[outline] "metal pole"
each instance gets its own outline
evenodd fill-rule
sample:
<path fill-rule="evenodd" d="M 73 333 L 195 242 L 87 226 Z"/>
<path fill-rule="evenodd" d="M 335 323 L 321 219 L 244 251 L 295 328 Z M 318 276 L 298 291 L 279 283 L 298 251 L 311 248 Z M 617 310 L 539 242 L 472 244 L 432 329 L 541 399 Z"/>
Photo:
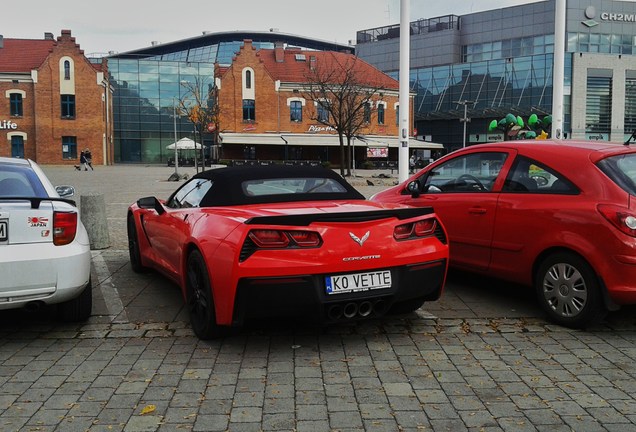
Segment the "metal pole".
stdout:
<path fill-rule="evenodd" d="M 553 77 L 552 123 L 551 136 L 554 139 L 563 139 L 563 120 L 564 70 L 565 44 L 566 12 L 566 0 L 556 0 L 555 9 L 555 25 L 554 48 Z"/>
<path fill-rule="evenodd" d="M 399 137 L 400 146 L 399 149 L 399 182 L 405 181 L 409 175 L 409 139 L 411 127 L 409 122 L 410 110 L 409 88 L 410 78 L 409 62 L 410 50 L 410 26 L 409 17 L 410 13 L 409 0 L 400 0 L 400 39 L 399 44 L 400 48 L 399 71 L 399 104 L 400 108 L 399 112 L 400 116 Z"/>
<path fill-rule="evenodd" d="M 173 100 L 173 109 L 174 131 L 174 136 L 175 154 L 174 158 L 175 174 L 178 178 L 179 174 L 178 173 L 178 153 L 177 134 L 176 117 L 177 119 L 176 112 L 176 103 L 174 97 Z"/>
<path fill-rule="evenodd" d="M 463 146 L 461 147 L 465 148 L 466 144 L 466 140 L 467 124 L 468 120 L 467 115 L 467 103 L 464 103 L 464 109 L 463 128 Z"/>

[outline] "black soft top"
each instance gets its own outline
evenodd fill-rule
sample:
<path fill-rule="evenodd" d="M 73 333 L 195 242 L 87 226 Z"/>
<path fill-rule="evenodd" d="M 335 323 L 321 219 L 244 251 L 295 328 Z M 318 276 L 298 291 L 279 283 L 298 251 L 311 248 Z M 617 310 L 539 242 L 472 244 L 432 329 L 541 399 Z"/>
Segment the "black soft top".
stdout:
<path fill-rule="evenodd" d="M 201 207 L 220 206 L 226 206 L 281 202 L 327 200 L 365 200 L 366 198 L 339 175 L 332 170 L 320 167 L 308 167 L 277 165 L 267 166 L 249 166 L 229 167 L 207 170 L 195 175 L 192 179 L 209 179 L 213 181 L 212 186 L 201 202 Z M 262 179 L 285 179 L 288 178 L 325 178 L 332 179 L 344 187 L 345 192 L 324 192 L 281 194 L 254 196 L 250 196 L 245 193 L 242 185 L 244 181 L 250 181 Z"/>

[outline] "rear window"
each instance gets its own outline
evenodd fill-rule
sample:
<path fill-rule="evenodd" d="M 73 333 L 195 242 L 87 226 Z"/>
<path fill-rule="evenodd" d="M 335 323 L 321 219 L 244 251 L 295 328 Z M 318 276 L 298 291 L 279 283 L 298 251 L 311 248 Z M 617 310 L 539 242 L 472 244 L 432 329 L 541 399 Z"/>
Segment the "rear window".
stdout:
<path fill-rule="evenodd" d="M 275 195 L 304 194 L 347 193 L 345 187 L 335 180 L 330 178 L 273 178 L 271 179 L 263 179 L 247 180 L 242 183 L 242 190 L 246 196 L 268 196 Z"/>
<path fill-rule="evenodd" d="M 23 166 L 3 165 L 0 165 L 0 197 L 48 197 L 46 191 L 36 174 L 29 168 Z"/>
<path fill-rule="evenodd" d="M 613 181 L 624 190 L 632 195 L 636 195 L 636 153 L 630 153 L 609 157 L 598 162 L 598 167 Z"/>

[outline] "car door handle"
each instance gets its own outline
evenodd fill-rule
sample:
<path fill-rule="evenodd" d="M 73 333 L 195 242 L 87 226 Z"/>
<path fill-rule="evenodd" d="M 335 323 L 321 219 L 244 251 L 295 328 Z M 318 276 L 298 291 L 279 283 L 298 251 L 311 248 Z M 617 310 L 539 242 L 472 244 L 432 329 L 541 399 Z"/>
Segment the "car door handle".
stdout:
<path fill-rule="evenodd" d="M 484 214 L 488 211 L 484 208 L 480 207 L 472 207 L 467 211 L 471 214 L 475 214 L 480 215 L 480 214 Z"/>

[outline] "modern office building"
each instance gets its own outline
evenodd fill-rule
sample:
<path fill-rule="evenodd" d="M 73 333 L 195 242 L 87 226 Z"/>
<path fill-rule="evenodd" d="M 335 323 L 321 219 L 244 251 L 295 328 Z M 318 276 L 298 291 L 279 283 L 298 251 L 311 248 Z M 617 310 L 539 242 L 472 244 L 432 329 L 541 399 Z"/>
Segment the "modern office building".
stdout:
<path fill-rule="evenodd" d="M 79 156 L 81 151 L 88 148 L 92 153 L 93 165 L 113 163 L 112 142 L 112 121 L 111 94 L 105 61 L 98 64 L 90 63 L 69 30 L 63 30 L 57 38 L 51 33 L 45 33 L 43 39 L 20 39 L 0 37 L 0 93 L 3 101 L 0 105 L 0 156 L 24 158 L 30 158 L 42 164 L 56 164 L 79 165 Z"/>
<path fill-rule="evenodd" d="M 215 82 L 215 72 L 219 77 L 230 66 L 246 40 L 250 40 L 250 50 L 282 48 L 286 50 L 353 52 L 353 48 L 349 46 L 276 32 L 242 32 L 205 33 L 197 37 L 164 44 L 154 44 L 147 48 L 109 56 L 108 63 L 111 80 L 114 88 L 114 136 L 115 156 L 116 162 L 166 163 L 173 155 L 173 151 L 165 148 L 179 138 L 188 137 L 202 143 L 207 152 L 220 143 L 215 142 L 217 134 L 205 131 L 201 136 L 194 136 L 193 124 L 189 119 L 175 115 L 175 107 L 190 91 L 193 83 L 217 86 L 221 81 Z M 230 131 L 223 131 L 220 136 L 228 135 L 221 144 L 231 146 L 228 154 L 219 157 L 260 158 L 282 156 L 273 154 L 271 146 L 259 156 L 256 145 L 276 142 L 278 150 L 282 153 L 284 141 L 278 137 L 289 130 L 275 127 L 277 116 L 276 111 L 272 111 L 270 101 L 260 100 L 259 122 L 243 123 L 240 131 L 233 124 Z M 274 135 L 274 139 L 262 135 L 260 144 L 256 138 L 256 133 Z M 268 124 L 268 128 L 262 128 L 256 123 Z"/>
<path fill-rule="evenodd" d="M 452 15 L 418 20 L 410 23 L 410 87 L 417 95 L 415 99 L 415 123 L 418 133 L 445 144 L 448 150 L 471 144 L 505 139 L 502 133 L 489 133 L 488 126 L 492 120 L 498 120 L 510 113 L 526 119 L 533 113 L 541 118 L 552 113 L 553 72 L 556 0 L 549 0 L 511 7 L 463 15 Z M 565 38 L 564 137 L 593 140 L 600 139 L 623 142 L 636 130 L 636 2 L 604 0 L 567 0 Z M 356 55 L 392 76 L 399 77 L 399 24 L 357 32 Z M 463 122 L 467 120 L 467 133 L 463 134 Z"/>

